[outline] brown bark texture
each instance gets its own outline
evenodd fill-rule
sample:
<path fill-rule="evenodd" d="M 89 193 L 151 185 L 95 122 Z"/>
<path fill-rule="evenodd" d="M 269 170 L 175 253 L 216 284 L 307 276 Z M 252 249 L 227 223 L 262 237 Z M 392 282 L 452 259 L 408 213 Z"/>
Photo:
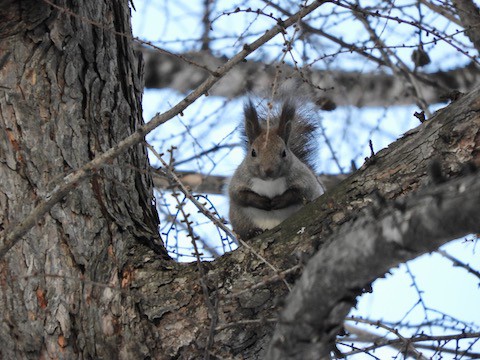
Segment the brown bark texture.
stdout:
<path fill-rule="evenodd" d="M 448 192 L 447 182 L 480 165 L 480 89 L 476 89 L 440 111 L 432 118 L 368 160 L 364 166 L 332 190 L 275 229 L 211 263 L 179 264 L 163 258 L 157 230 L 158 220 L 152 206 L 152 185 L 144 146 L 135 146 L 95 173 L 50 210 L 0 261 L 0 358 L 127 359 L 264 358 L 275 327 L 275 320 L 286 296 L 307 260 L 315 254 L 312 265 L 325 248 L 325 254 L 340 252 L 344 241 L 341 234 L 372 209 L 384 209 L 376 203 L 391 205 L 394 200 L 423 188 Z M 141 123 L 141 84 L 138 74 L 141 66 L 134 55 L 129 38 L 117 34 L 130 33 L 128 1 L 57 1 L 58 5 L 71 10 L 72 15 L 36 0 L 18 2 L 13 0 L 0 2 L 0 168 L 0 232 L 20 221 L 64 176 L 134 132 Z M 403 233 L 397 239 L 403 256 L 399 257 L 377 238 L 374 248 L 382 251 L 378 266 L 358 272 L 347 271 L 332 293 L 327 292 L 322 299 L 329 323 L 317 323 L 323 348 L 319 354 L 327 354 L 341 325 L 341 317 L 365 286 L 388 268 L 439 245 L 440 241 L 429 244 L 418 244 L 419 251 L 404 251 Z M 472 230 L 467 222 L 440 242 Z M 342 255 L 345 263 L 356 258 L 355 247 L 348 247 Z M 285 305 L 286 312 L 297 301 L 290 298 Z"/>
<path fill-rule="evenodd" d="M 0 137 L 0 230 L 7 229 L 20 221 L 65 175 L 114 145 L 141 125 L 141 95 L 143 90 L 139 75 L 139 64 L 127 38 L 115 35 L 113 31 L 130 33 L 130 21 L 127 1 L 57 1 L 57 5 L 70 10 L 76 16 L 71 16 L 42 1 L 1 1 L 0 6 Z M 151 178 L 143 174 L 148 165 L 144 146 L 136 146 L 77 186 L 73 192 L 57 205 L 0 261 L 0 291 L 2 299 L 0 307 L 0 358 L 115 358 L 141 355 L 144 341 L 140 331 L 137 336 L 133 330 L 143 320 L 139 317 L 132 319 L 129 314 L 134 313 L 136 304 L 119 290 L 127 274 L 129 250 L 140 241 L 153 244 L 159 242 L 157 229 L 158 219 L 152 204 Z M 103 24 L 103 29 L 84 19 Z"/>

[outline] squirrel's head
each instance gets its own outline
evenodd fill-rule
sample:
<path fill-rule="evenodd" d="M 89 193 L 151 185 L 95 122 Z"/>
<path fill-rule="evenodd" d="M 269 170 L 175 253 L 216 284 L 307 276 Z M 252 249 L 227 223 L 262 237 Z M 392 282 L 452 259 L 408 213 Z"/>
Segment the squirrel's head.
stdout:
<path fill-rule="evenodd" d="M 269 127 L 265 121 L 260 122 L 257 112 L 252 103 L 250 102 L 245 105 L 244 111 L 245 115 L 245 131 L 248 141 L 248 145 L 246 157 L 246 163 L 251 174 L 262 179 L 275 179 L 287 175 L 291 167 L 294 155 L 288 147 L 292 122 L 295 116 L 295 107 L 289 103 L 284 103 L 278 118 L 271 119 Z"/>

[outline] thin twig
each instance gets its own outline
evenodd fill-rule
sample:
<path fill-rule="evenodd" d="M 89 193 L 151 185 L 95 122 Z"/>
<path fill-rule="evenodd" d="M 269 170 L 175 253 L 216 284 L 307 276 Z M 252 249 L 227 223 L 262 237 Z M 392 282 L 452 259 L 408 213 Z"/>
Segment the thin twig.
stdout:
<path fill-rule="evenodd" d="M 436 252 L 440 254 L 444 257 L 450 260 L 454 265 L 454 266 L 463 268 L 468 271 L 467 272 L 472 274 L 475 276 L 480 279 L 480 272 L 476 270 L 475 270 L 470 266 L 469 265 L 462 262 L 445 251 L 440 249 L 439 248 Z"/>
<path fill-rule="evenodd" d="M 390 346 L 399 349 L 399 345 L 407 346 L 409 351 L 413 349 L 413 343 L 417 347 L 426 348 L 417 343 L 429 341 L 434 342 L 447 341 L 445 342 L 456 340 L 474 338 L 480 338 L 480 332 L 461 332 L 457 334 L 445 335 L 418 335 L 408 338 L 401 336 L 397 330 L 379 321 L 373 321 L 366 319 L 355 317 L 347 317 L 345 321 L 352 321 L 358 323 L 362 323 L 384 329 L 398 337 L 397 339 L 388 339 L 380 335 L 375 340 L 373 337 L 370 339 L 347 339 L 350 341 L 356 341 L 363 342 L 368 341 L 374 344 L 370 346 L 361 348 L 342 354 L 342 357 L 347 357 L 359 353 L 365 353 L 386 346 Z M 352 330 L 352 333 L 356 333 L 355 329 L 347 325 L 346 330 Z M 425 359 L 421 353 L 419 353 L 414 356 L 422 356 L 421 359 Z M 341 338 L 339 343 L 342 343 Z M 460 355 L 463 352 L 459 351 Z M 376 335 L 374 334 L 369 334 L 370 335 Z"/>
<path fill-rule="evenodd" d="M 240 296 L 248 292 L 264 287 L 269 284 L 277 281 L 284 280 L 285 276 L 289 274 L 293 273 L 297 271 L 303 267 L 303 265 L 295 265 L 295 266 L 276 274 L 275 275 L 264 280 L 258 283 L 251 285 L 244 289 L 237 292 L 226 295 L 225 298 L 228 299 Z"/>

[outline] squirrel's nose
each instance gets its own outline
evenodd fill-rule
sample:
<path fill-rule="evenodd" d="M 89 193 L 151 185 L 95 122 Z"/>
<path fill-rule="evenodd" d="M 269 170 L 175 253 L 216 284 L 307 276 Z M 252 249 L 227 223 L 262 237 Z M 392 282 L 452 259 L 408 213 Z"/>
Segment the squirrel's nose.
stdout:
<path fill-rule="evenodd" d="M 264 172 L 265 172 L 266 177 L 272 177 L 272 176 L 274 173 L 274 169 L 272 168 L 266 168 Z"/>

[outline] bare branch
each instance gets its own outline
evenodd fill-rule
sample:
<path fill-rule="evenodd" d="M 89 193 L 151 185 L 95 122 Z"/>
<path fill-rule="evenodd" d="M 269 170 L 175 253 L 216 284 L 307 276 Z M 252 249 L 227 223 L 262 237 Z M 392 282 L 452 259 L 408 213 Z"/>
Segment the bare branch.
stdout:
<path fill-rule="evenodd" d="M 224 176 L 210 175 L 187 171 L 178 171 L 177 169 L 176 173 L 183 183 L 196 193 L 221 194 L 225 194 L 224 188 L 228 178 Z M 162 169 L 157 169 L 151 168 L 154 184 L 157 189 L 167 189 L 170 185 L 168 181 L 168 175 L 166 175 Z M 330 175 L 322 174 L 317 177 L 324 185 L 327 190 L 331 189 L 334 187 L 348 176 L 348 174 Z"/>
<path fill-rule="evenodd" d="M 383 41 L 376 33 L 375 29 L 372 27 L 370 22 L 366 15 L 362 13 L 355 13 L 358 20 L 362 23 L 369 34 L 372 40 L 378 47 L 384 61 L 396 75 L 398 79 L 403 79 L 409 86 L 410 91 L 419 107 L 429 116 L 431 115 L 428 107 L 428 103 L 423 96 L 420 89 L 419 79 L 417 78 L 417 74 L 410 71 L 406 65 Z"/>
<path fill-rule="evenodd" d="M 400 336 L 398 331 L 385 325 L 378 321 L 374 323 L 363 319 L 355 318 L 349 318 L 348 320 L 368 324 L 380 328 L 386 329 L 394 335 L 398 337 L 397 339 L 389 339 L 382 335 L 376 334 L 365 329 L 345 323 L 345 330 L 356 336 L 339 339 L 339 343 L 346 345 L 345 342 L 367 342 L 373 344 L 369 346 L 359 348 L 342 354 L 336 358 L 347 358 L 352 355 L 369 352 L 385 346 L 389 346 L 397 349 L 403 353 L 405 357 L 410 356 L 417 358 L 425 358 L 422 354 L 418 352 L 418 349 L 423 349 L 435 351 L 441 350 L 442 353 L 450 353 L 459 356 L 467 356 L 472 359 L 479 358 L 479 354 L 467 351 L 463 351 L 458 348 L 454 349 L 449 349 L 444 346 L 421 344 L 421 342 L 444 342 L 445 344 L 450 341 L 458 342 L 463 339 L 476 339 L 480 338 L 480 332 L 462 331 L 455 334 L 443 335 L 429 335 L 423 334 L 410 337 L 406 337 Z M 404 348 L 415 345 L 415 353 L 406 352 Z"/>
<path fill-rule="evenodd" d="M 455 266 L 463 268 L 469 273 L 470 273 L 480 279 L 480 271 L 473 269 L 470 265 L 466 264 L 455 257 L 451 255 L 445 251 L 441 249 L 439 249 L 435 252 L 437 252 L 444 257 L 450 260 L 454 265 Z"/>
<path fill-rule="evenodd" d="M 328 98 L 338 106 L 349 105 L 360 107 L 371 106 L 400 105 L 411 104 L 415 101 L 411 94 L 405 93 L 403 80 L 383 72 L 375 73 L 331 70 L 327 71 L 310 68 L 308 69 L 310 81 L 326 91 L 317 91 L 317 95 L 321 98 Z M 194 88 L 202 81 L 207 78 L 208 74 L 200 69 L 191 67 L 179 58 L 165 55 L 144 47 L 137 47 L 143 54 L 146 61 L 146 76 L 145 84 L 147 88 L 170 88 L 185 93 Z M 209 91 L 211 95 L 233 98 L 245 94 L 248 90 L 257 93 L 264 93 L 269 90 L 276 71 L 275 66 L 256 61 L 250 61 L 240 64 L 233 69 L 231 73 Z M 427 103 L 436 103 L 445 101 L 444 95 L 454 90 L 466 92 L 472 89 L 480 80 L 480 72 L 475 64 L 448 71 L 439 71 L 432 73 L 425 73 L 417 72 L 419 90 Z M 220 66 L 225 60 L 207 53 L 190 53 L 184 56 L 200 64 L 214 64 Z M 285 77 L 299 77 L 296 69 L 286 64 L 280 64 L 279 68 Z"/>
<path fill-rule="evenodd" d="M 461 26 L 461 22 L 447 7 L 439 5 L 437 5 L 427 0 L 420 0 L 421 3 L 437 13 L 443 16 L 454 23 Z"/>
<path fill-rule="evenodd" d="M 471 0 L 453 0 L 453 3 L 461 20 L 462 25 L 466 30 L 466 34 L 472 42 L 479 53 L 480 53 L 480 10 L 476 4 Z"/>
<path fill-rule="evenodd" d="M 359 349 L 342 355 L 345 357 L 358 353 L 366 352 L 387 345 L 395 348 L 402 352 L 407 356 L 412 356 L 418 359 L 426 359 L 412 344 L 409 338 L 402 336 L 399 331 L 380 322 L 376 322 L 375 326 L 386 330 L 397 337 L 398 343 L 388 341 L 384 335 L 380 335 L 362 328 L 354 326 L 345 322 L 344 327 L 347 332 L 355 335 L 355 339 L 340 339 L 341 342 L 345 341 L 366 342 L 373 343 L 372 347 Z M 358 319 L 345 319 L 348 320 L 352 320 L 358 322 L 364 322 L 363 319 Z M 370 322 L 364 321 L 368 324 Z"/>
<path fill-rule="evenodd" d="M 201 49 L 202 51 L 206 51 L 210 49 L 210 39 L 211 23 L 210 19 L 213 0 L 204 0 L 204 12 L 202 20 L 203 24 L 202 44 Z"/>
<path fill-rule="evenodd" d="M 268 359 L 289 359 L 293 358 L 312 359 L 327 357 L 332 348 L 334 338 L 342 325 L 343 319 L 355 302 L 356 295 L 374 279 L 382 275 L 392 267 L 432 250 L 449 241 L 469 233 L 480 231 L 480 213 L 477 208 L 480 201 L 480 172 L 475 174 L 422 191 L 401 202 L 389 202 L 375 206 L 362 214 L 358 220 L 354 221 L 309 261 L 302 276 L 289 296 L 272 340 Z"/>

